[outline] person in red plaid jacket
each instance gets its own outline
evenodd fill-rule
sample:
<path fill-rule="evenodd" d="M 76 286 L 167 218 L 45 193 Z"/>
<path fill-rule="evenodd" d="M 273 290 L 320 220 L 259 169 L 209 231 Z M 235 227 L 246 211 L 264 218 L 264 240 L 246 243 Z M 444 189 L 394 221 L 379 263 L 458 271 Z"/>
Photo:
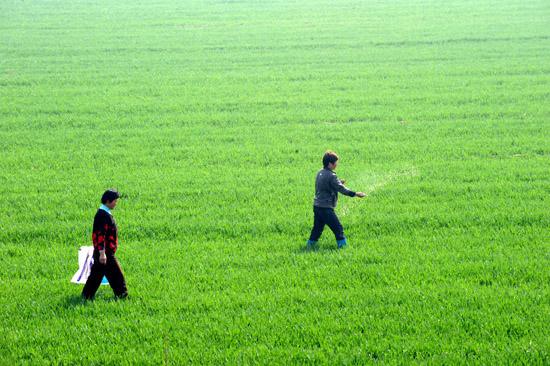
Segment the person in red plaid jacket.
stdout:
<path fill-rule="evenodd" d="M 104 276 L 106 277 L 117 298 L 124 298 L 128 296 L 125 279 L 119 263 L 115 256 L 118 246 L 118 236 L 116 223 L 111 212 L 116 206 L 119 198 L 119 193 L 114 190 L 107 190 L 103 195 L 101 200 L 102 204 L 95 215 L 93 226 L 92 239 L 94 250 L 93 254 L 94 262 L 89 276 L 83 290 L 82 295 L 84 299 L 93 299 L 99 287 Z"/>

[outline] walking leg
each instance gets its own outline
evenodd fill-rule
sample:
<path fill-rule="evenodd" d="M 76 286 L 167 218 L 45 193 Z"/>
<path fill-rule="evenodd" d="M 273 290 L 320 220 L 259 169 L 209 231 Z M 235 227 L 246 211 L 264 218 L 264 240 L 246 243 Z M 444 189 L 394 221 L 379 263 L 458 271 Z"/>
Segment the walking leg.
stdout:
<path fill-rule="evenodd" d="M 321 235 L 324 229 L 325 223 L 322 217 L 322 216 L 317 208 L 314 208 L 314 222 L 313 227 L 311 231 L 310 237 L 307 243 L 307 247 L 308 249 L 312 249 L 316 248 L 317 242 Z"/>
<path fill-rule="evenodd" d="M 94 262 L 92 266 L 90 274 L 83 289 L 82 294 L 83 299 L 93 299 L 100 285 L 102 280 L 105 273 L 105 268 L 106 266 L 99 263 L 99 257 L 94 255 Z"/>
<path fill-rule="evenodd" d="M 334 234 L 337 242 L 338 248 L 342 248 L 347 245 L 347 241 L 344 235 L 343 227 L 334 211 L 335 210 L 329 210 L 327 214 L 326 220 L 328 225 Z"/>
<path fill-rule="evenodd" d="M 128 294 L 127 290 L 124 276 L 121 268 L 119 263 L 117 259 L 114 255 L 109 255 L 107 258 L 107 264 L 105 274 L 114 293 L 116 297 L 121 298 L 125 298 Z"/>

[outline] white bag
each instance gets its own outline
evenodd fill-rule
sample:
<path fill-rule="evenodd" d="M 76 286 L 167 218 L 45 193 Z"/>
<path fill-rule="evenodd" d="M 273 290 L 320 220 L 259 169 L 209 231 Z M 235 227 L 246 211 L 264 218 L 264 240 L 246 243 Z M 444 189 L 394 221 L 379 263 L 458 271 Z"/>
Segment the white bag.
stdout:
<path fill-rule="evenodd" d="M 81 284 L 85 284 L 90 274 L 92 266 L 94 262 L 93 257 L 93 246 L 81 246 L 79 250 L 78 260 L 79 264 L 79 269 L 74 275 L 71 280 L 72 283 Z M 108 284 L 106 277 L 103 277 L 101 285 L 105 285 Z"/>

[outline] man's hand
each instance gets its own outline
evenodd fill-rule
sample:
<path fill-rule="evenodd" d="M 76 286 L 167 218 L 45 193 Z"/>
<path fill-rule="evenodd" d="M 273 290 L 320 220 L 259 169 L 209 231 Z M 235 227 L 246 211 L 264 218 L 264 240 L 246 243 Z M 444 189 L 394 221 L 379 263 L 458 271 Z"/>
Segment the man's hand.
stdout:
<path fill-rule="evenodd" d="M 104 250 L 102 251 L 100 251 L 99 262 L 104 265 L 107 263 L 107 258 Z"/>
<path fill-rule="evenodd" d="M 363 192 L 356 192 L 356 196 L 360 198 L 362 198 L 366 196 L 367 195 Z"/>

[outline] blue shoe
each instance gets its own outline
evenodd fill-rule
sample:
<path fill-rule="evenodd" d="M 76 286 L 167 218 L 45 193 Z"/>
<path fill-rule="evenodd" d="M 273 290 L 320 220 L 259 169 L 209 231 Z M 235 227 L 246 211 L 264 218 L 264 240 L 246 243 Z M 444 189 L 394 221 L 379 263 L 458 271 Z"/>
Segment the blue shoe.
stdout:
<path fill-rule="evenodd" d="M 337 239 L 337 243 L 338 249 L 341 249 L 347 246 L 347 241 L 345 237 L 344 239 L 338 240 Z"/>
<path fill-rule="evenodd" d="M 307 243 L 306 249 L 309 250 L 316 250 L 318 248 L 317 245 L 318 242 L 316 241 L 308 240 Z"/>

